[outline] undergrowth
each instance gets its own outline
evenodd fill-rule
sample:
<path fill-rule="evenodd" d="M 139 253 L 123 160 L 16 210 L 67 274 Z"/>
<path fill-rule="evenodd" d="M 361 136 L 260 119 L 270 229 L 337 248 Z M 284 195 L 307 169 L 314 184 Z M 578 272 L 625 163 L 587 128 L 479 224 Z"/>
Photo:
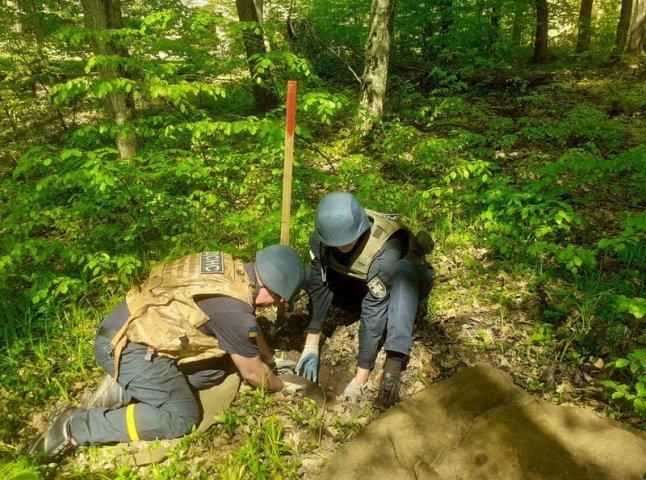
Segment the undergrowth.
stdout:
<path fill-rule="evenodd" d="M 605 389 L 610 415 L 639 426 L 643 424 L 645 390 L 644 272 L 646 268 L 646 218 L 643 211 L 646 147 L 642 119 L 633 113 L 644 107 L 645 86 L 623 82 L 624 95 L 590 100 L 571 81 L 532 89 L 511 86 L 507 92 L 476 93 L 454 76 L 438 74 L 438 87 L 427 92 L 406 92 L 406 107 L 386 121 L 371 146 L 359 151 L 346 133 L 348 100 L 346 94 L 304 89 L 300 113 L 302 141 L 298 139 L 292 210 L 292 243 L 305 255 L 316 203 L 326 191 L 351 190 L 368 208 L 401 214 L 414 229 L 432 229 L 439 246 L 434 262 L 471 249 L 484 249 L 485 255 L 466 264 L 473 279 L 485 280 L 504 271 L 525 279 L 541 310 L 527 346 L 549 359 L 576 365 L 591 357 L 603 359 L 606 367 L 598 387 Z M 153 116 L 138 125 L 149 146 L 130 162 L 121 161 L 108 145 L 109 132 L 90 126 L 75 131 L 63 145 L 38 146 L 23 155 L 12 175 L 0 183 L 1 214 L 4 220 L 0 248 L 0 341 L 1 454 L 7 461 L 2 477 L 38 478 L 43 472 L 20 453 L 32 436 L 31 415 L 58 400 L 74 401 L 74 396 L 94 378 L 97 370 L 91 353 L 94 330 L 104 312 L 157 261 L 197 250 L 222 249 L 250 259 L 254 250 L 278 240 L 282 155 L 282 111 L 260 119 L 252 117 L 235 121 L 183 121 Z M 271 397 L 259 392 L 242 395 L 213 434 L 236 439 L 235 451 L 210 469 L 222 478 L 298 478 L 299 463 L 278 414 L 271 411 Z M 489 293 L 500 306 L 501 325 L 515 291 L 503 288 Z M 292 419 L 314 433 L 321 428 L 314 409 L 307 416 L 294 414 Z M 148 470 L 154 478 L 185 478 L 184 465 L 172 470 Z M 433 301 L 437 310 L 448 304 L 451 291 L 438 285 Z M 315 136 L 308 126 L 330 123 L 326 136 Z M 137 472 L 123 467 L 117 478 L 139 478 Z M 593 75 L 590 80 L 600 90 L 611 81 Z M 486 332 L 479 333 L 481 344 L 494 345 Z M 513 107 L 514 115 L 505 115 L 500 103 Z"/>

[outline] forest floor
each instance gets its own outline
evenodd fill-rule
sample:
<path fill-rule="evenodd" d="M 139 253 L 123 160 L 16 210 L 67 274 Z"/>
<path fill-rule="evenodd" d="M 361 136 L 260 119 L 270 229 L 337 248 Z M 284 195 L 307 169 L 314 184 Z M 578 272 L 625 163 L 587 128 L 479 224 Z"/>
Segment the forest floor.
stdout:
<path fill-rule="evenodd" d="M 312 478 L 331 458 L 338 446 L 352 438 L 381 413 L 373 404 L 377 394 L 384 356 L 381 350 L 363 399 L 357 404 L 346 403 L 336 398 L 355 373 L 359 322 L 340 310 L 333 310 L 327 330 L 329 335 L 323 342 L 319 380 L 320 390 L 309 388 L 305 397 L 262 394 L 243 384 L 240 393 L 229 411 L 232 416 L 225 416 L 205 435 L 189 436 L 171 451 L 169 458 L 161 463 L 131 470 L 120 455 L 111 456 L 97 448 L 83 449 L 63 464 L 59 474 L 71 478 L 99 478 L 111 471 L 109 478 L 131 478 L 135 471 L 139 478 L 237 478 L 240 471 L 258 469 L 258 478 L 272 478 L 270 472 L 279 472 L 283 478 Z M 465 266 L 472 260 L 481 261 L 487 269 L 485 249 L 454 250 L 449 256 L 439 247 L 434 262 L 438 268 L 435 287 L 428 302 L 428 308 L 421 308 L 416 321 L 411 356 L 402 378 L 401 397 L 404 401 L 434 383 L 449 377 L 461 368 L 487 362 L 509 373 L 516 384 L 542 398 L 557 404 L 581 406 L 604 416 L 609 408 L 596 381 L 604 375 L 602 359 L 589 357 L 576 367 L 570 362 L 560 361 L 567 347 L 563 345 L 555 352 L 532 341 L 541 310 L 539 295 L 527 291 L 527 282 L 504 270 L 484 278 Z M 275 322 L 275 311 L 268 309 L 261 312 L 260 320 L 270 345 L 285 352 L 289 358 L 297 359 L 303 337 L 302 332 L 306 317 L 306 299 L 301 297 L 288 317 L 288 322 L 280 327 Z M 263 449 L 262 442 L 277 442 L 275 457 Z M 272 428 L 276 425 L 269 419 L 278 419 L 281 434 L 275 437 Z M 504 288 L 506 295 L 503 304 L 495 293 Z M 121 468 L 123 476 L 114 476 Z"/>
<path fill-rule="evenodd" d="M 572 341 L 554 338 L 543 313 L 555 303 L 549 292 L 530 284 L 527 266 L 514 267 L 496 260 L 492 253 L 478 242 L 467 242 L 440 238 L 431 259 L 437 275 L 434 289 L 420 307 L 415 326 L 412 352 L 402 379 L 401 396 L 403 401 L 465 367 L 485 361 L 509 373 L 516 384 L 537 396 L 557 404 L 581 406 L 603 416 L 614 417 L 614 410 L 597 381 L 608 378 L 603 359 L 595 356 L 570 356 L 577 347 Z M 234 403 L 205 435 L 188 435 L 170 451 L 168 461 L 133 469 L 120 456 L 109 457 L 100 447 L 82 448 L 60 465 L 48 467 L 48 476 L 68 478 L 310 478 L 330 459 L 337 447 L 361 431 L 381 413 L 372 405 L 377 395 L 384 355 L 381 351 L 363 400 L 357 404 L 343 403 L 336 398 L 355 373 L 359 322 L 334 309 L 324 332 L 319 381 L 321 390 L 311 389 L 307 396 L 268 395 L 243 385 Z M 622 79 L 637 86 L 626 96 L 619 83 L 602 71 L 592 76 L 574 70 L 547 76 L 546 84 L 530 87 L 523 101 L 510 102 L 503 90 L 479 102 L 483 136 L 491 118 L 515 121 L 540 102 L 557 104 L 566 112 L 589 100 L 609 119 L 616 119 L 632 131 L 643 133 L 646 126 L 646 111 L 639 99 L 646 90 L 632 79 Z M 260 311 L 260 322 L 270 345 L 296 358 L 303 342 L 307 311 L 305 296 L 298 299 L 285 325 L 277 325 L 273 310 Z M 584 188 L 572 197 L 599 229 L 632 201 L 621 197 L 622 185 L 608 185 L 605 191 Z M 554 143 L 539 146 L 538 141 L 495 152 L 504 170 L 515 179 L 524 175 L 518 168 L 521 160 L 554 147 Z M 22 432 L 25 439 L 41 428 L 47 412 L 36 414 Z M 630 428 L 644 429 L 644 420 L 627 409 L 620 418 Z M 70 398 L 78 398 L 94 386 L 86 380 L 69 387 Z M 578 194 L 584 192 L 592 197 L 587 206 Z M 535 135 L 544 134 L 545 124 L 537 125 Z M 577 287 L 567 286 L 575 297 L 582 294 Z M 436 129 L 452 129 L 450 119 Z M 643 286 L 643 275 L 633 280 Z M 588 115 L 582 111 L 578 120 L 583 121 Z M 462 120 L 456 115 L 455 125 Z"/>
<path fill-rule="evenodd" d="M 546 347 L 537 346 L 532 338 L 541 319 L 540 297 L 527 291 L 527 282 L 511 273 L 500 271 L 484 280 L 464 266 L 469 260 L 484 261 L 487 253 L 484 249 L 470 249 L 447 256 L 441 253 L 434 258 L 439 271 L 429 307 L 420 312 L 416 320 L 413 345 L 409 361 L 402 377 L 401 396 L 402 402 L 434 383 L 451 376 L 459 369 L 483 362 L 491 364 L 510 374 L 516 384 L 542 398 L 557 404 L 578 405 L 604 416 L 607 408 L 596 382 L 603 371 L 600 358 L 589 357 L 578 367 L 558 360 L 564 353 L 565 345 L 555 354 Z M 380 413 L 372 404 L 377 396 L 384 357 L 382 349 L 370 378 L 364 399 L 357 404 L 347 404 L 336 398 L 355 373 L 358 338 L 358 322 L 347 324 L 352 319 L 338 309 L 332 320 L 338 320 L 332 335 L 326 339 L 322 353 L 320 383 L 325 392 L 325 403 L 320 406 L 324 415 L 319 430 L 320 445 L 315 451 L 303 454 L 300 458 L 302 465 L 300 472 L 306 478 L 318 471 L 338 446 L 363 428 Z M 502 304 L 494 293 L 504 287 L 508 301 Z M 292 439 L 304 434 L 295 430 Z"/>

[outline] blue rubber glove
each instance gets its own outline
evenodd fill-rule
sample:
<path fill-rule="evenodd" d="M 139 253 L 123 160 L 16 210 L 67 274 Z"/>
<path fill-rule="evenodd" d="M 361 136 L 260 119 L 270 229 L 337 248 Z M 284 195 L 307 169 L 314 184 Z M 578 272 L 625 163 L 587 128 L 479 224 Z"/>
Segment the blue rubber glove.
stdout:
<path fill-rule="evenodd" d="M 300 358 L 296 367 L 296 373 L 307 379 L 317 382 L 318 378 L 319 346 L 315 345 L 305 345 Z"/>

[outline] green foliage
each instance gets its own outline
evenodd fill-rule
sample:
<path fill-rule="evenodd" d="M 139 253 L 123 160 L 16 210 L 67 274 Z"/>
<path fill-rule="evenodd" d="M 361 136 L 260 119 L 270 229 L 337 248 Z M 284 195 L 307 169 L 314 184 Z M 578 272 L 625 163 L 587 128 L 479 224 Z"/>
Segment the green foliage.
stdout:
<path fill-rule="evenodd" d="M 319 434 L 320 430 L 323 426 L 323 420 L 324 413 L 314 400 L 313 400 L 304 396 L 297 406 L 291 407 L 289 410 L 289 414 L 292 419 L 299 424 L 307 427 L 308 431 L 312 434 Z"/>
<path fill-rule="evenodd" d="M 19 303 L 3 298 L 1 302 L 0 328 L 0 384 L 4 392 L 13 392 L 3 398 L 0 412 L 5 420 L 0 427 L 0 442 L 15 441 L 17 431 L 23 428 L 35 409 L 41 408 L 44 401 L 53 396 L 71 402 L 74 395 L 72 386 L 87 381 L 91 373 L 89 366 L 95 369 L 92 339 L 95 335 L 95 327 L 99 319 L 99 312 L 94 308 L 80 308 L 73 310 L 50 307 L 47 316 L 40 315 L 35 308 L 24 309 Z"/>
<path fill-rule="evenodd" d="M 538 323 L 534 325 L 534 332 L 530 338 L 531 342 L 538 345 L 544 345 L 552 339 L 553 329 L 553 325 L 548 323 Z"/>
<path fill-rule="evenodd" d="M 295 10 L 292 22 L 293 29 L 292 40 L 296 53 L 310 60 L 312 64 L 314 74 L 326 80 L 333 80 L 350 81 L 353 77 L 351 69 L 360 74 L 363 66 L 363 55 L 365 43 L 369 4 L 365 2 L 346 2 L 335 0 L 327 2 L 306 1 L 302 3 L 300 8 Z"/>
<path fill-rule="evenodd" d="M 643 258 L 645 246 L 644 241 L 646 230 L 646 215 L 643 211 L 636 214 L 621 222 L 622 230 L 618 235 L 611 237 L 601 239 L 597 244 L 600 249 L 613 252 L 623 261 L 630 265 L 636 258 L 639 262 L 640 255 Z"/>
<path fill-rule="evenodd" d="M 340 93 L 332 93 L 326 90 L 320 91 L 313 90 L 302 95 L 299 99 L 299 106 L 304 112 L 310 114 L 304 119 L 307 121 L 309 116 L 313 120 L 315 124 L 323 123 L 329 126 L 336 114 L 348 105 L 349 101 L 348 97 Z"/>
<path fill-rule="evenodd" d="M 441 90 L 428 98 L 405 90 L 407 97 L 398 101 L 407 108 L 405 118 L 416 126 L 395 124 L 385 126 L 384 154 L 392 180 L 408 178 L 406 186 L 398 185 L 399 193 L 391 202 L 403 205 L 417 217 L 428 216 L 446 239 L 452 248 L 472 242 L 487 247 L 488 257 L 512 268 L 530 266 L 549 287 L 550 306 L 543 313 L 546 322 L 538 323 L 530 341 L 541 346 L 557 345 L 548 341 L 553 335 L 563 347 L 557 358 L 578 358 L 587 354 L 618 354 L 634 343 L 645 342 L 640 327 L 632 322 L 627 307 L 618 308 L 616 298 L 640 296 L 640 269 L 644 269 L 643 217 L 637 206 L 643 193 L 644 153 L 642 138 L 620 121 L 605 114 L 603 103 L 580 102 L 570 109 L 562 109 L 563 103 L 545 104 L 553 93 L 548 88 L 532 90 L 515 99 L 528 116 L 503 117 L 490 109 L 475 92 L 459 93 L 457 102 L 455 90 Z M 419 125 L 432 126 L 433 132 L 421 133 Z M 364 182 L 372 183 L 369 170 L 363 170 Z M 425 122 L 419 111 L 432 112 Z M 618 199 L 616 204 L 608 203 L 609 196 Z M 434 105 L 448 107 L 434 111 Z M 378 188 L 388 191 L 388 183 Z"/>
<path fill-rule="evenodd" d="M 10 480 L 38 480 L 42 478 L 42 469 L 35 465 L 26 457 L 21 457 L 14 461 L 1 465 L 0 466 L 0 475 L 3 479 Z M 2 444 L 0 444 L 1 449 Z"/>
<path fill-rule="evenodd" d="M 248 251 L 276 241 L 279 222 L 262 222 L 261 218 L 271 215 L 277 220 L 282 184 L 279 173 L 282 163 L 283 125 L 280 119 L 251 117 L 234 121 L 175 121 L 154 117 L 136 123 L 137 132 L 144 138 L 155 136 L 158 143 L 170 147 L 163 151 L 151 148 L 129 163 L 121 161 L 111 147 L 91 147 L 109 141 L 107 133 L 115 133 L 109 126 L 85 127 L 70 136 L 69 147 L 43 146 L 28 150 L 0 192 L 6 200 L 3 207 L 9 225 L 2 240 L 3 252 L 0 262 L 3 278 L 17 277 L 16 290 L 26 289 L 26 295 L 36 304 L 74 300 L 91 289 L 111 287 L 114 293 L 129 284 L 133 275 L 141 272 L 141 254 L 164 250 L 163 257 L 186 252 L 186 239 L 200 239 L 192 248 L 221 248 L 240 236 L 252 239 Z M 332 118 L 347 102 L 342 95 L 306 91 L 304 95 L 302 123 L 330 123 Z M 172 97 L 181 107 L 186 98 L 174 87 Z M 199 93 L 200 85 L 186 83 L 186 92 Z M 306 188 L 296 180 L 295 190 Z M 229 210 L 233 204 L 239 205 L 236 211 Z"/>
<path fill-rule="evenodd" d="M 385 121 L 369 146 L 358 146 L 349 132 L 356 106 L 355 76 L 363 69 L 369 2 L 304 1 L 290 7 L 282 1 L 267 9 L 264 26 L 268 53 L 254 57 L 259 74 L 271 73 L 275 91 L 282 97 L 286 79 L 299 79 L 291 243 L 305 253 L 317 199 L 331 190 L 352 190 L 367 207 L 399 214 L 416 229 L 434 229 L 440 249 L 436 257 L 449 260 L 477 248 L 485 254 L 463 261 L 470 273 L 505 268 L 524 276 L 544 304 L 526 342 L 534 350 L 560 347 L 557 358 L 575 363 L 591 354 L 615 359 L 607 391 L 643 414 L 644 289 L 646 219 L 643 209 L 646 146 L 640 114 L 646 104 L 645 87 L 606 69 L 592 76 L 583 67 L 552 65 L 551 71 L 527 70 L 519 64 L 530 57 L 535 23 L 531 5 L 525 1 L 433 2 L 400 1 L 395 25 Z M 156 262 L 192 251 L 222 249 L 250 259 L 255 249 L 278 241 L 284 137 L 284 109 L 254 116 L 251 86 L 262 78 L 248 78 L 242 35 L 260 25 L 235 21 L 231 5 L 208 9 L 191 8 L 175 1 L 122 3 L 124 28 L 95 32 L 84 28 L 78 2 L 36 2 L 33 12 L 19 10 L 15 1 L 0 5 L 0 139 L 0 326 L 0 338 L 1 450 L 13 459 L 0 472 L 2 477 L 40 475 L 41 469 L 14 455 L 16 441 L 23 442 L 30 413 L 57 398 L 72 400 L 93 372 L 92 338 L 101 314 Z M 282 423 L 268 412 L 269 397 L 254 393 L 223 414 L 223 433 L 244 441 L 219 474 L 224 478 L 298 477 Z M 599 0 L 592 51 L 577 63 L 604 58 L 613 44 L 618 10 L 611 0 Z M 576 7 L 552 1 L 549 16 L 563 32 L 549 41 L 558 62 L 570 55 L 575 39 Z M 133 97 L 137 116 L 119 127 L 105 112 L 108 98 L 116 94 Z M 287 415 L 314 435 L 324 422 L 314 404 L 305 402 Z M 125 131 L 135 134 L 142 149 L 128 161 L 118 158 L 113 139 Z M 492 301 L 500 303 L 500 329 L 514 300 L 509 286 L 491 287 Z M 94 35 L 128 52 L 129 56 L 97 55 L 90 44 Z M 180 466 L 155 471 L 162 478 L 187 476 Z M 335 424 L 345 437 L 359 428 L 352 420 Z M 107 70 L 120 72 L 112 81 L 101 78 Z M 134 474 L 125 468 L 115 474 L 130 479 Z M 440 284 L 440 295 L 456 294 Z M 495 342 L 483 328 L 481 340 Z M 284 35 L 288 10 L 290 37 Z"/>
<path fill-rule="evenodd" d="M 222 421 L 225 432 L 231 437 L 234 433 L 243 435 L 244 441 L 237 451 L 228 457 L 218 472 L 221 478 L 235 480 L 262 478 L 299 478 L 298 471 L 298 464 L 290 459 L 291 448 L 284 439 L 284 424 L 275 416 L 262 416 L 263 412 L 268 408 L 274 399 L 261 390 L 244 392 L 236 402 L 236 407 L 228 409 L 221 413 L 219 420 Z"/>
<path fill-rule="evenodd" d="M 642 298 L 634 298 L 630 299 L 625 296 L 621 295 L 617 297 L 616 304 L 616 311 L 619 313 L 627 312 L 634 316 L 637 319 L 642 319 L 646 314 L 646 299 Z"/>
<path fill-rule="evenodd" d="M 606 380 L 599 382 L 611 392 L 611 399 L 616 400 L 625 399 L 639 415 L 646 418 L 646 350 L 637 349 L 627 355 L 626 358 L 619 358 L 608 364 L 609 368 L 620 371 L 626 383 L 610 380 Z"/>
<path fill-rule="evenodd" d="M 246 444 L 239 449 L 228 461 L 228 472 L 230 468 L 241 474 L 238 478 L 265 478 L 275 476 L 280 472 L 281 478 L 298 478 L 296 466 L 288 469 L 288 461 L 285 456 L 291 451 L 283 440 L 283 426 L 275 417 L 271 417 L 263 422 L 262 427 L 246 435 Z"/>

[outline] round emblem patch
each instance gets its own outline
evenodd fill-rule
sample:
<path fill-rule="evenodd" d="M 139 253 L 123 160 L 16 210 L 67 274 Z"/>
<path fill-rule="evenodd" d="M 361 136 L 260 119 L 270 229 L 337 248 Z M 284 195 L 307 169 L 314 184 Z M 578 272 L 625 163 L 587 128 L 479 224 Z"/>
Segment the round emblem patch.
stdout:
<path fill-rule="evenodd" d="M 387 289 L 384 283 L 377 277 L 375 277 L 369 281 L 367 285 L 370 291 L 375 298 L 380 298 L 380 299 L 385 297 L 387 293 Z"/>

